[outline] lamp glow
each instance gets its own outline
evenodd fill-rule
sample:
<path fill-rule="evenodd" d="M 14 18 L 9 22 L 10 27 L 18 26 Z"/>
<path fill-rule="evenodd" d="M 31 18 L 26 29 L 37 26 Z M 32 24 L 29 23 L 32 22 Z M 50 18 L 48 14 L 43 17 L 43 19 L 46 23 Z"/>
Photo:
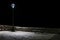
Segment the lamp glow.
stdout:
<path fill-rule="evenodd" d="M 15 4 L 13 2 L 11 5 L 12 8 L 15 8 Z"/>

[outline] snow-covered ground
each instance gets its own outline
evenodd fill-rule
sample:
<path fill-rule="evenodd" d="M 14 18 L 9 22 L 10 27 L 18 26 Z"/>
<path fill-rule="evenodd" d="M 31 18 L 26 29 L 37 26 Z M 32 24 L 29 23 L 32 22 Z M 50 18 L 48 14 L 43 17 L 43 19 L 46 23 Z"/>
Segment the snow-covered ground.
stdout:
<path fill-rule="evenodd" d="M 57 34 L 52 34 L 42 33 L 38 33 L 30 32 L 18 31 L 14 32 L 6 31 L 0 31 L 0 40 L 46 40 L 50 39 L 55 35 Z"/>

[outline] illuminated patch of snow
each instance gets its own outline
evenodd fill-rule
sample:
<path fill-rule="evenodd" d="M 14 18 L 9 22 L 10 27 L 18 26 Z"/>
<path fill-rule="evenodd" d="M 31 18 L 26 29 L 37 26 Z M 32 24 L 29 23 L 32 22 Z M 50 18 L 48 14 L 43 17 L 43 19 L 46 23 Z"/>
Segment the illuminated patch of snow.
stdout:
<path fill-rule="evenodd" d="M 9 36 L 17 38 L 24 37 L 24 38 L 28 38 L 33 39 L 31 38 L 40 39 L 51 39 L 51 37 L 52 37 L 57 34 L 50 34 L 40 33 L 28 32 L 18 31 L 14 32 L 6 31 L 0 31 L 0 35 L 7 36 Z"/>

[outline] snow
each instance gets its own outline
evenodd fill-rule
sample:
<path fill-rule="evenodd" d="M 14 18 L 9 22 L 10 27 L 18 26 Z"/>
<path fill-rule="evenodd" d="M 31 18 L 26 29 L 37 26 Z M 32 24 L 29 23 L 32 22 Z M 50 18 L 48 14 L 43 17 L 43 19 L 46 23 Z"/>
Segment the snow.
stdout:
<path fill-rule="evenodd" d="M 39 40 L 37 39 L 42 40 L 46 40 L 50 39 L 55 35 L 57 34 L 53 34 L 43 33 L 38 33 L 30 32 L 18 31 L 14 32 L 6 31 L 0 31 L 0 40 Z"/>

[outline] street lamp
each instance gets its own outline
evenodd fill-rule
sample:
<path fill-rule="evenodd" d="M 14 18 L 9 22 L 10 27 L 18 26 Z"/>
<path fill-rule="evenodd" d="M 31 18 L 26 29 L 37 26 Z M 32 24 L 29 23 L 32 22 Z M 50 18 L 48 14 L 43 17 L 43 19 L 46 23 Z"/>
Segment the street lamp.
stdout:
<path fill-rule="evenodd" d="M 15 4 L 13 3 L 11 4 L 12 10 L 12 24 L 13 28 L 12 26 L 12 31 L 15 31 L 14 22 L 14 12 Z"/>
<path fill-rule="evenodd" d="M 11 7 L 14 9 L 15 8 L 15 4 L 13 3 L 12 2 Z"/>

